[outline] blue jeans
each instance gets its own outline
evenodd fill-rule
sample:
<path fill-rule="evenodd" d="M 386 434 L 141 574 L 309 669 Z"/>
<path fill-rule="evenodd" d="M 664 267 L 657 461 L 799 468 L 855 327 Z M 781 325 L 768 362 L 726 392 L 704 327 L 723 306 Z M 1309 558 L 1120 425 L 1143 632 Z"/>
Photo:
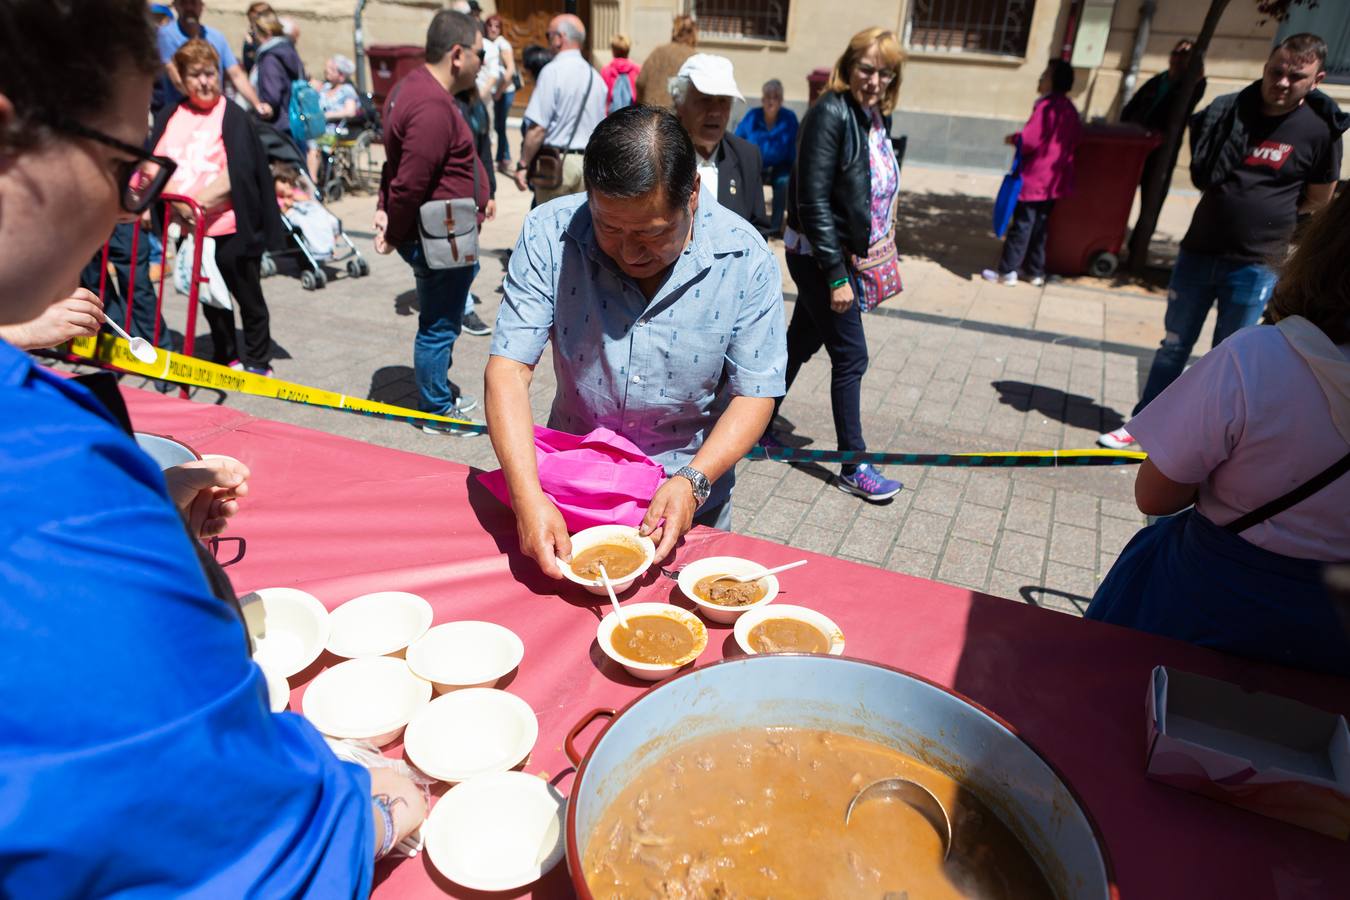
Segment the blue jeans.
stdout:
<path fill-rule="evenodd" d="M 1278 279 L 1274 271 L 1262 264 L 1228 261 L 1218 257 L 1187 252 L 1183 249 L 1179 253 L 1170 281 L 1165 320 L 1165 336 L 1153 360 L 1142 396 L 1132 413 L 1137 414 L 1182 374 L 1211 306 L 1218 301 L 1218 316 L 1213 338 L 1214 347 L 1235 332 L 1258 321 Z"/>
<path fill-rule="evenodd" d="M 452 360 L 452 347 L 461 331 L 465 301 L 473 278 L 474 267 L 433 270 L 426 265 L 420 242 L 415 240 L 398 246 L 398 252 L 413 270 L 420 309 L 417 335 L 414 344 L 414 374 L 419 393 L 419 409 L 425 412 L 444 413 L 456 401 L 449 384 L 448 373 Z"/>
<path fill-rule="evenodd" d="M 772 186 L 771 232 L 777 234 L 782 232 L 788 185 L 791 173 L 791 165 L 767 167 L 763 173 L 762 179 L 764 184 Z"/>
<path fill-rule="evenodd" d="M 512 107 L 515 91 L 511 90 L 494 100 L 493 105 L 494 126 L 497 139 L 497 145 L 495 157 L 497 162 L 509 161 L 511 156 L 507 133 L 507 118 Z"/>

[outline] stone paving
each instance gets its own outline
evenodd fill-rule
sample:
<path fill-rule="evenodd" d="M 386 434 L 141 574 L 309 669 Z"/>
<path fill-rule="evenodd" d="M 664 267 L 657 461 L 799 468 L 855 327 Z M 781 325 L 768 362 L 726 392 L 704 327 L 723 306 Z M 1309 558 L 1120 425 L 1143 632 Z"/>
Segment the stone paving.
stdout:
<path fill-rule="evenodd" d="M 907 292 L 866 319 L 871 358 L 862 393 L 865 432 L 871 449 L 911 452 L 1088 448 L 1099 431 L 1120 424 L 1137 398 L 1140 374 L 1160 336 L 1164 302 L 1157 284 L 1073 280 L 1041 288 L 992 286 L 978 280 L 978 269 L 997 258 L 998 244 L 984 226 L 998 177 L 906 168 L 901 207 L 912 212 L 900 222 Z M 1132 502 L 1133 467 L 993 470 L 899 467 L 890 470 L 906 487 L 891 503 L 872 505 L 837 490 L 821 466 L 748 461 L 739 464 L 732 525 L 738 532 L 1078 614 L 1120 550 L 1144 521 Z M 417 305 L 410 272 L 400 259 L 375 255 L 370 240 L 371 196 L 350 196 L 332 206 L 371 265 L 371 276 L 356 281 L 337 273 L 323 291 L 307 292 L 286 271 L 264 283 L 279 355 L 274 365 L 278 378 L 415 407 L 411 357 Z M 497 467 L 488 439 L 425 435 L 409 425 L 259 398 L 198 392 L 199 401 L 226 403 L 254 414 L 485 468 Z M 816 448 L 834 446 L 828 395 L 829 363 L 822 352 L 805 366 L 782 408 L 785 443 Z M 484 266 L 475 283 L 485 321 L 495 319 L 505 255 L 528 208 L 528 198 L 504 182 L 497 217 L 483 232 Z M 467 393 L 480 397 L 490 338 L 464 336 L 457 342 L 451 375 Z M 1194 201 L 1180 194 L 1165 208 L 1160 243 L 1176 239 Z M 554 387 L 550 361 L 542 360 L 531 393 L 537 420 L 543 421 Z M 184 302 L 175 296 L 166 305 L 170 323 L 182 327 Z M 789 317 L 795 288 L 783 269 Z M 921 212 L 940 200 L 944 211 L 927 218 Z"/>

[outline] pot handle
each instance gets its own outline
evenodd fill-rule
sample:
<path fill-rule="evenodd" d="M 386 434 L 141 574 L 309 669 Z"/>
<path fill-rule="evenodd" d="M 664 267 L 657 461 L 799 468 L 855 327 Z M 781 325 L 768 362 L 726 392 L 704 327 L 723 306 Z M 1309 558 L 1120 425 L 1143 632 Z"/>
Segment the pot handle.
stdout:
<path fill-rule="evenodd" d="M 581 731 L 598 718 L 604 717 L 612 720 L 617 714 L 616 710 L 612 709 L 596 708 L 585 715 L 572 727 L 565 738 L 564 747 L 565 753 L 572 765 L 576 766 L 580 765 L 583 754 L 579 753 L 575 746 L 575 739 Z"/>

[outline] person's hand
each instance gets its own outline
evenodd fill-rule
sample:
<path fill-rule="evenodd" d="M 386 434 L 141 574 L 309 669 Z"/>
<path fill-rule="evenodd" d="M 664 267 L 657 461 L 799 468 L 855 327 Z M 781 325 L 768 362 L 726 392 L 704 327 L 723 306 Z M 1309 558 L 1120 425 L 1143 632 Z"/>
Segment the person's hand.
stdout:
<path fill-rule="evenodd" d="M 1010 145 L 1015 145 L 1018 136 L 1016 132 L 1005 136 L 1004 143 Z"/>
<path fill-rule="evenodd" d="M 555 505 L 542 492 L 537 499 L 516 505 L 517 526 L 519 543 L 525 555 L 535 560 L 544 574 L 554 579 L 562 579 L 563 575 L 558 563 L 559 559 L 570 562 L 572 553 L 571 543 L 563 517 Z"/>
<path fill-rule="evenodd" d="M 238 499 L 247 494 L 249 471 L 243 463 L 227 457 L 212 457 L 181 464 L 165 469 L 164 474 L 170 497 L 183 516 L 192 534 L 201 540 L 222 533 L 228 520 L 238 512 Z"/>
<path fill-rule="evenodd" d="M 674 548 L 679 539 L 692 527 L 692 521 L 697 508 L 691 482 L 682 476 L 676 476 L 667 479 L 656 491 L 640 526 L 639 534 L 650 537 L 657 546 L 655 557 L 657 562 L 663 561 Z"/>
<path fill-rule="evenodd" d="M 388 216 L 385 210 L 380 209 L 375 212 L 373 223 L 374 234 L 374 248 L 378 253 L 387 255 L 392 252 L 393 248 L 384 237 L 388 221 Z"/>
<path fill-rule="evenodd" d="M 513 175 L 513 180 L 520 191 L 526 191 L 530 190 L 527 179 L 528 170 L 525 168 L 517 168 Z"/>
<path fill-rule="evenodd" d="M 496 208 L 495 199 L 490 199 L 484 207 L 484 213 L 485 221 L 490 221 L 494 219 L 496 214 Z"/>
<path fill-rule="evenodd" d="M 274 110 L 270 103 L 260 102 L 256 108 L 260 117 L 265 120 L 271 120 L 273 116 Z"/>
<path fill-rule="evenodd" d="M 851 281 L 831 290 L 830 306 L 833 312 L 839 314 L 848 312 L 857 301 Z"/>
<path fill-rule="evenodd" d="M 426 796 L 422 789 L 410 779 L 389 767 L 368 769 L 371 784 L 372 812 L 376 822 L 377 850 L 383 827 L 383 817 L 373 804 L 373 797 L 382 796 L 388 805 L 394 824 L 395 836 L 390 846 L 396 846 L 425 821 L 428 809 Z"/>
<path fill-rule="evenodd" d="M 6 330 L 5 337 L 22 350 L 49 349 L 76 338 L 96 335 L 105 318 L 102 303 L 99 297 L 86 289 L 78 288 L 71 295 L 48 306 L 37 318 Z"/>

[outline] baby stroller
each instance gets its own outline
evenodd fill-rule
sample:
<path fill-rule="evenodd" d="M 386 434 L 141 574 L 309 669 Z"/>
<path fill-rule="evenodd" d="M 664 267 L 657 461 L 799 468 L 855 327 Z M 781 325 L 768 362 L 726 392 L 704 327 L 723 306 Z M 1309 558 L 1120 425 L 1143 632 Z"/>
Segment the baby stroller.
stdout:
<path fill-rule="evenodd" d="M 374 145 L 382 143 L 380 116 L 370 95 L 358 94 L 360 110 L 356 116 L 337 122 L 335 132 L 319 139 L 318 144 L 321 156 L 319 179 L 325 201 L 336 201 L 349 189 L 368 193 L 377 190 L 381 172 L 372 152 Z"/>
<path fill-rule="evenodd" d="M 261 262 L 261 277 L 270 277 L 278 272 L 277 258 L 294 254 L 301 269 L 300 278 L 302 287 L 308 290 L 323 289 L 327 284 L 328 276 L 325 266 L 344 263 L 349 278 L 359 278 L 369 274 L 369 265 L 341 227 L 341 222 L 324 208 L 319 200 L 319 192 L 308 174 L 306 162 L 290 139 L 272 127 L 260 123 L 258 129 L 263 148 L 275 171 L 280 167 L 292 175 L 305 198 L 283 213 L 282 220 L 293 246 L 283 251 L 264 253 Z"/>

